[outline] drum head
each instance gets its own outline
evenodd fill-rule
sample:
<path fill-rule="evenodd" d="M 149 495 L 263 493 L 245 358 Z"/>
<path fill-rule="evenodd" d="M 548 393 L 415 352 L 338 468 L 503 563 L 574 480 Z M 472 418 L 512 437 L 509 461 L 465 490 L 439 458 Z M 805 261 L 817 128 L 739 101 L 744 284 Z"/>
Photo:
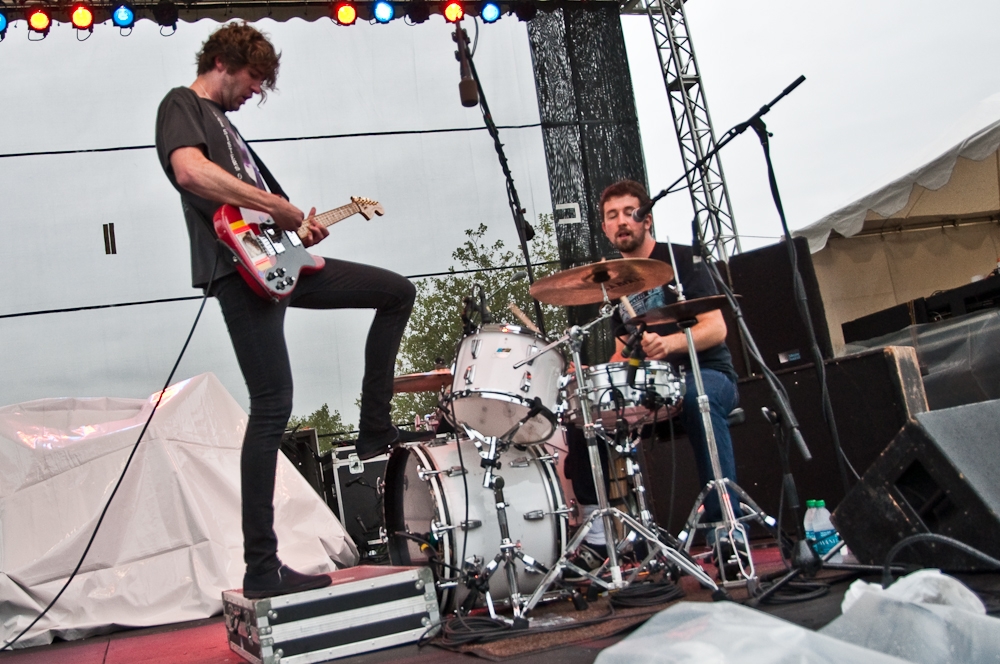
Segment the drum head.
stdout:
<path fill-rule="evenodd" d="M 456 576 L 455 568 L 461 568 L 463 544 L 466 560 L 474 557 L 484 565 L 500 552 L 501 536 L 493 491 L 483 487 L 484 471 L 480 464 L 480 457 L 472 441 L 464 440 L 458 445 L 452 441 L 423 444 L 409 444 L 394 451 L 387 465 L 384 500 L 385 519 L 390 560 L 393 565 L 430 565 L 438 578 Z M 510 449 L 500 459 L 502 467 L 495 472 L 504 479 L 504 494 L 510 539 L 521 544 L 523 552 L 550 567 L 561 553 L 566 538 L 567 510 L 554 461 L 542 446 L 529 446 L 526 450 Z M 467 588 L 461 582 L 457 588 L 447 588 L 439 593 L 443 611 L 454 610 L 467 595 Z M 518 588 L 521 593 L 534 591 L 543 575 L 529 572 L 519 560 L 516 564 Z M 500 571 L 491 577 L 490 592 L 496 601 L 510 596 L 505 574 Z M 466 486 L 468 491 L 468 508 L 466 512 Z"/>

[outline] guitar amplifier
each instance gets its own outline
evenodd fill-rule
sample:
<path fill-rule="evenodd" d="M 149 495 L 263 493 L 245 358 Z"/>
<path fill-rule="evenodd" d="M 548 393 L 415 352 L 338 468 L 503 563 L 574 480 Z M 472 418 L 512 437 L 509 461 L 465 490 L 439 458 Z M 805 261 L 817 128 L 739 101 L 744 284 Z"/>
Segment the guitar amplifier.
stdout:
<path fill-rule="evenodd" d="M 222 597 L 229 648 L 253 664 L 303 664 L 330 660 L 416 641 L 441 619 L 433 576 L 429 567 L 358 566 L 331 573 L 333 584 L 329 587 L 259 600 L 245 599 L 241 590 L 224 591 Z"/>

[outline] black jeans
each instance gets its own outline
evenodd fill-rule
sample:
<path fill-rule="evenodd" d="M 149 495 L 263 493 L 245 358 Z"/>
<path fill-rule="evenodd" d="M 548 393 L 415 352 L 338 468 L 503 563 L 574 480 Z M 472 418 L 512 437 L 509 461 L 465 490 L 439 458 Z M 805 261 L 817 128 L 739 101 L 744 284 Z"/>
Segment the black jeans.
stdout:
<path fill-rule="evenodd" d="M 212 293 L 219 301 L 250 396 L 250 410 L 241 457 L 242 524 L 244 537 L 244 555 L 248 574 L 265 573 L 279 566 L 276 537 L 273 528 L 274 513 L 273 500 L 277 457 L 283 432 L 292 412 L 293 385 L 283 326 L 287 306 L 314 309 L 375 308 L 376 314 L 367 337 L 359 430 L 365 435 L 383 433 L 391 428 L 390 405 L 395 359 L 415 298 L 415 289 L 407 279 L 388 270 L 327 258 L 324 270 L 300 278 L 291 296 L 276 304 L 253 293 L 238 274 L 227 275 L 213 285 Z"/>

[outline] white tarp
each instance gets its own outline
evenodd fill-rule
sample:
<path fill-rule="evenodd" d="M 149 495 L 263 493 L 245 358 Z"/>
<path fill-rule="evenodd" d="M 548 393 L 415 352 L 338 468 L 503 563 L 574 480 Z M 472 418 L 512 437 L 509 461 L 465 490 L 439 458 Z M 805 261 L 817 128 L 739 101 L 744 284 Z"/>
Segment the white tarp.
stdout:
<path fill-rule="evenodd" d="M 982 162 L 998 151 L 1000 140 L 1000 94 L 995 94 L 982 101 L 940 138 L 932 143 L 917 156 L 919 166 L 910 169 L 903 175 L 810 225 L 795 231 L 793 235 L 807 237 L 812 254 L 823 249 L 831 232 L 835 231 L 842 236 L 849 237 L 869 228 L 897 228 L 912 223 L 986 216 L 997 212 L 997 184 L 996 165 L 990 162 L 977 167 L 974 162 Z"/>
<path fill-rule="evenodd" d="M 241 587 L 243 571 L 240 507 L 239 457 L 247 416 L 213 374 L 202 374 L 168 388 L 78 575 L 49 613 L 16 646 L 47 644 L 55 638 L 75 639 L 121 627 L 151 626 L 207 617 L 221 612 L 221 591 Z M 0 408 L 0 638 L 10 639 L 28 625 L 59 590 L 78 561 L 158 394 L 146 399 L 86 398 L 46 399 Z M 276 528 L 282 561 L 306 573 L 321 573 L 357 563 L 357 550 L 333 513 L 284 456 L 280 454 L 275 494 Z"/>

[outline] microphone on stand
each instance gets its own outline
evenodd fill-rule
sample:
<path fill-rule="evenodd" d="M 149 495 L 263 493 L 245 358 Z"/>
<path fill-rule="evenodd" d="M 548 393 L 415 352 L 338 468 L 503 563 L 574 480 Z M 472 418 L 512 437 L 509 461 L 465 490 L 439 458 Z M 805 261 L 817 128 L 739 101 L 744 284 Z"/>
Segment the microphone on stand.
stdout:
<path fill-rule="evenodd" d="M 626 382 L 629 387 L 634 388 L 637 370 L 644 356 L 641 346 L 641 341 L 646 327 L 645 323 L 639 323 L 636 329 L 629 337 L 622 351 L 622 355 L 628 359 L 628 365 L 626 377 Z"/>
<path fill-rule="evenodd" d="M 461 102 L 464 107 L 470 108 L 479 105 L 478 86 L 472 75 L 467 55 L 468 37 L 464 30 L 456 23 L 455 33 L 451 36 L 458 46 L 458 50 L 455 55 L 460 64 L 460 71 L 461 79 L 459 85 L 459 93 Z"/>
<path fill-rule="evenodd" d="M 649 203 L 642 205 L 634 210 L 632 213 L 632 219 L 637 222 L 641 223 L 650 213 L 654 204 L 651 200 Z"/>

